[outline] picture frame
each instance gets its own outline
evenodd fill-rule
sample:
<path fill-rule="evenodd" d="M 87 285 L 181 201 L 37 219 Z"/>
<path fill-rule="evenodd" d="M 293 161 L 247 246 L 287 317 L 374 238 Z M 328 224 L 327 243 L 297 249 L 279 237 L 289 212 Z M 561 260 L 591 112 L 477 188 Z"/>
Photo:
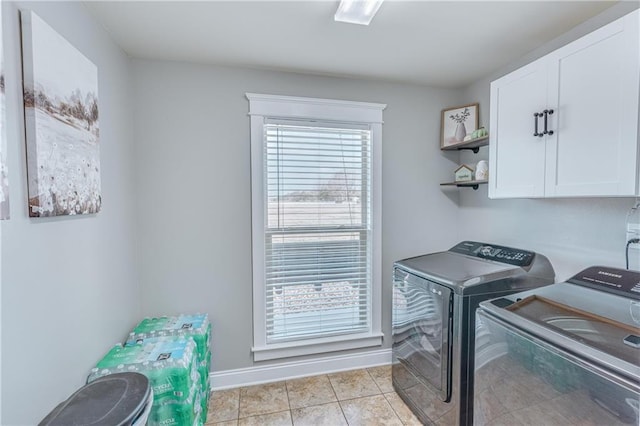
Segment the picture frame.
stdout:
<path fill-rule="evenodd" d="M 5 70 L 4 63 L 3 40 L 2 9 L 0 6 L 0 220 L 6 220 L 10 218 L 9 191 L 9 180 L 7 164 L 7 158 L 6 107 L 5 84 Z"/>
<path fill-rule="evenodd" d="M 479 102 L 466 105 L 443 109 L 441 115 L 441 136 L 440 149 L 449 149 L 467 142 L 463 140 L 466 135 L 470 135 L 474 131 L 478 129 L 479 123 Z"/>
<path fill-rule="evenodd" d="M 30 217 L 39 217 L 95 214 L 101 210 L 100 143 L 98 97 L 98 70 L 95 64 L 31 10 L 21 10 L 21 18 L 23 62 L 23 94 L 25 117 L 26 137 L 28 205 Z"/>

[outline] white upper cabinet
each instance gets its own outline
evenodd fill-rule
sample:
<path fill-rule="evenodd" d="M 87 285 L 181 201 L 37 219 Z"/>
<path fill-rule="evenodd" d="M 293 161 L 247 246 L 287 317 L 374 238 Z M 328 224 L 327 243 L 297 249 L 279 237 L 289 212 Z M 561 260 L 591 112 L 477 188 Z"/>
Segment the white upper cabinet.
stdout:
<path fill-rule="evenodd" d="M 535 107 L 547 105 L 547 95 L 548 75 L 545 61 L 538 60 L 492 83 L 491 88 L 490 119 L 490 141 L 489 194 L 491 198 L 528 197 L 544 197 L 545 159 L 545 140 L 534 135 L 535 123 L 540 120 L 534 117 Z"/>
<path fill-rule="evenodd" d="M 638 120 L 640 92 L 640 52 L 638 26 L 640 14 L 637 10 L 495 81 L 491 85 L 490 127 L 491 131 L 489 197 L 494 198 L 537 197 L 632 196 L 638 194 L 640 189 L 638 170 Z"/>

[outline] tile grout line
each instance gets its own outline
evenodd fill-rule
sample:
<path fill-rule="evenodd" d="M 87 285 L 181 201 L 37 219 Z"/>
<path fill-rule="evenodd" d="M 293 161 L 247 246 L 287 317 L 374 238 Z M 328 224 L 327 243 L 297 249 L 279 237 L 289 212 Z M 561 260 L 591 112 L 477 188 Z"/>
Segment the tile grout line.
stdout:
<path fill-rule="evenodd" d="M 293 426 L 294 422 L 293 421 L 293 413 L 291 407 L 290 399 L 289 394 L 287 380 L 284 381 L 286 395 L 287 397 L 287 405 L 289 409 L 289 416 L 291 424 L 291 426 Z"/>
<path fill-rule="evenodd" d="M 238 406 L 236 416 L 236 424 L 240 423 L 239 422 L 240 416 L 239 418 L 241 404 L 242 396 L 242 387 L 240 387 L 238 391 Z"/>
<path fill-rule="evenodd" d="M 368 368 L 364 368 L 369 375 L 378 389 L 380 390 L 380 393 L 400 422 L 401 424 L 405 425 L 405 423 L 400 417 L 395 409 L 382 390 L 382 389 L 378 384 L 378 383 L 375 379 L 371 373 Z"/>
<path fill-rule="evenodd" d="M 337 393 L 334 386 L 332 381 L 331 380 L 330 375 L 327 375 L 329 382 L 335 397 L 346 424 L 349 425 L 349 422 L 343 408 L 340 400 L 337 395 Z"/>
<path fill-rule="evenodd" d="M 318 408 L 334 404 L 338 404 L 338 406 L 346 424 L 346 417 L 343 412 L 341 407 L 334 387 L 328 374 L 319 374 L 321 375 L 311 376 L 307 377 L 307 378 L 311 377 L 320 379 L 325 377 L 329 385 L 329 387 L 334 398 L 334 400 L 329 400 L 319 403 L 314 403 L 300 407 L 296 408 L 298 410 L 304 410 L 308 408 Z M 294 426 L 295 426 L 295 422 L 293 419 L 293 409 L 290 405 L 291 411 L 292 422 Z M 287 393 L 288 391 L 288 385 L 287 387 Z M 313 388 L 316 389 L 316 387 Z M 289 405 L 290 401 L 289 399 Z"/>
<path fill-rule="evenodd" d="M 405 425 L 407 424 L 400 416 L 396 410 L 387 397 L 385 393 L 383 393 L 383 395 L 385 399 L 402 424 Z M 389 394 L 391 393 L 390 391 Z"/>
<path fill-rule="evenodd" d="M 287 411 L 291 411 L 288 394 L 286 383 L 286 381 L 281 381 L 255 385 L 242 387 L 246 389 L 254 387 L 259 387 L 273 385 L 280 383 L 284 384 L 287 401 L 287 405 L 288 409 L 286 410 L 277 410 L 273 408 L 269 408 L 268 411 L 257 413 L 247 416 L 243 417 L 239 417 L 238 421 L 239 420 L 249 418 L 266 415 L 279 413 Z"/>
<path fill-rule="evenodd" d="M 210 398 L 208 404 L 208 412 L 207 417 L 204 422 L 204 424 L 216 425 L 220 423 L 230 422 L 234 421 L 237 423 L 239 419 L 240 399 L 240 388 L 234 388 L 221 391 L 210 391 Z M 212 405 L 215 397 L 221 393 L 235 392 L 237 389 L 238 395 L 236 399 L 237 403 L 237 407 L 234 411 L 236 412 L 235 417 L 227 419 L 222 419 L 214 420 L 214 411 Z"/>
<path fill-rule="evenodd" d="M 375 379 L 369 371 L 369 369 L 367 368 L 365 368 L 365 372 L 366 371 L 368 375 L 371 379 L 376 387 L 380 392 L 380 394 L 384 394 L 383 393 L 380 387 Z"/>

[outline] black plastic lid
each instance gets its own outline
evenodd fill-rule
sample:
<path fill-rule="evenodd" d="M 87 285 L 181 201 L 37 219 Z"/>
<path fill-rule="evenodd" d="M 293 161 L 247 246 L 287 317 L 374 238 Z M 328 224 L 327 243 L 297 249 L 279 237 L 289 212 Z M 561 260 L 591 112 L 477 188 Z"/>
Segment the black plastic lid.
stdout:
<path fill-rule="evenodd" d="M 130 425 L 144 408 L 150 395 L 151 389 L 147 377 L 139 373 L 127 372 L 129 373 L 118 373 L 102 377 L 82 387 L 56 408 L 40 422 L 39 426 L 119 426 Z"/>

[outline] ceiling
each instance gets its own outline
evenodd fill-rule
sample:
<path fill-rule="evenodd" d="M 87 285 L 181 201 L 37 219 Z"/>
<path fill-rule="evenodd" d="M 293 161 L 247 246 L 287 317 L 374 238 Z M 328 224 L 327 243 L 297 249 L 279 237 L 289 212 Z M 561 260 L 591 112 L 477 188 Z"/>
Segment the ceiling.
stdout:
<path fill-rule="evenodd" d="M 106 29 L 117 43 L 132 57 L 236 66 L 326 75 L 384 80 L 444 87 L 462 87 L 493 72 L 613 5 L 615 1 L 385 1 L 369 26 L 364 26 L 334 22 L 333 17 L 339 1 L 128 1 L 84 2 L 89 11 Z"/>

